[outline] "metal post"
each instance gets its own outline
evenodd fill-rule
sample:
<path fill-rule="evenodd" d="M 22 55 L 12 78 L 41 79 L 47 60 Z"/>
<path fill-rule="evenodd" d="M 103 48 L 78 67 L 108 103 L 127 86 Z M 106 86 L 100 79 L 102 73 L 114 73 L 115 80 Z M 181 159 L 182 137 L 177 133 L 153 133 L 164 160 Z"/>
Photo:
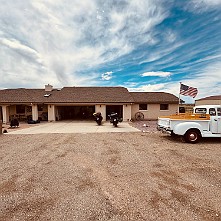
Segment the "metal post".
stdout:
<path fill-rule="evenodd" d="M 180 100 L 180 93 L 181 83 L 183 82 L 180 82 L 179 94 L 179 98 L 178 109 L 177 113 L 179 114 L 179 110 Z"/>

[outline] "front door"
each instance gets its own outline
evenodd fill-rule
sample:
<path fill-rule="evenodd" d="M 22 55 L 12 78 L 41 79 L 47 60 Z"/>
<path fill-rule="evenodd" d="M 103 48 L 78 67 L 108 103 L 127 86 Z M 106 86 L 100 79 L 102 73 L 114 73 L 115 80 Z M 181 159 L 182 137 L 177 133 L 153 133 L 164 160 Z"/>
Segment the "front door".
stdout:
<path fill-rule="evenodd" d="M 218 116 L 217 119 L 218 129 L 218 133 L 221 133 L 221 116 Z"/>
<path fill-rule="evenodd" d="M 218 130 L 218 121 L 220 124 L 221 122 L 219 122 L 220 120 L 221 119 L 216 116 L 210 116 L 211 123 L 210 126 L 211 126 L 210 129 L 212 133 L 219 133 Z"/>

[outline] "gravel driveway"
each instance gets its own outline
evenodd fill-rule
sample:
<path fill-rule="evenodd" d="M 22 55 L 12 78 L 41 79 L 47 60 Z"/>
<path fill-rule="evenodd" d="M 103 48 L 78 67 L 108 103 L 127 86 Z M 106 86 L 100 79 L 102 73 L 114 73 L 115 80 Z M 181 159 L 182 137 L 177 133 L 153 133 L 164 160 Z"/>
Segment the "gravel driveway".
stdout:
<path fill-rule="evenodd" d="M 159 133 L 154 130 L 145 133 L 141 132 L 129 133 L 73 134 L 6 135 L 0 135 L 0 221 L 15 220 L 23 221 L 30 220 L 68 220 L 72 221 L 91 220 L 106 220 L 115 221 L 138 220 L 157 221 L 184 220 L 188 221 L 195 220 L 206 221 L 221 220 L 221 139 L 207 139 L 196 145 L 188 144 Z"/>

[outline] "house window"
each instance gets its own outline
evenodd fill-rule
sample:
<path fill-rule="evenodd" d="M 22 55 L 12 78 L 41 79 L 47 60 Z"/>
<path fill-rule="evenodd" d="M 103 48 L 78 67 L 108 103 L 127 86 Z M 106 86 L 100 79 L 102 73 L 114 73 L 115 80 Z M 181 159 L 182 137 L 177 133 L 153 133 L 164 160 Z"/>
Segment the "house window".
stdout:
<path fill-rule="evenodd" d="M 139 110 L 147 110 L 148 106 L 147 108 L 147 104 L 139 104 Z"/>
<path fill-rule="evenodd" d="M 169 110 L 169 105 L 167 104 L 160 104 L 160 110 Z"/>

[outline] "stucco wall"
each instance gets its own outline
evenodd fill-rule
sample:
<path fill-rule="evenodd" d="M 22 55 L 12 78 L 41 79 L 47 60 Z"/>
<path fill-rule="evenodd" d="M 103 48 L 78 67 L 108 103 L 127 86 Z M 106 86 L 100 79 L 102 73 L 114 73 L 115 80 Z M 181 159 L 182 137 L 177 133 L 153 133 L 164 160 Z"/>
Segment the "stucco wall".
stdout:
<path fill-rule="evenodd" d="M 160 116 L 175 114 L 177 112 L 178 108 L 178 104 L 169 104 L 169 109 L 167 110 L 160 110 L 160 104 L 148 104 L 148 110 L 139 110 L 139 104 L 133 104 L 132 107 L 132 119 L 135 119 L 135 114 L 138 112 L 142 112 L 144 115 L 144 119 L 151 120 L 155 120 Z"/>
<path fill-rule="evenodd" d="M 15 115 L 16 113 L 16 105 L 11 105 L 13 106 L 9 106 L 9 115 L 12 116 L 10 115 Z"/>
<path fill-rule="evenodd" d="M 200 101 L 196 101 L 195 104 L 196 105 L 221 105 L 221 100 L 198 100 Z"/>
<path fill-rule="evenodd" d="M 133 105 L 129 104 L 125 104 L 127 105 L 123 105 L 123 121 L 130 121 L 131 119 L 131 106 Z"/>
<path fill-rule="evenodd" d="M 103 121 L 106 121 L 106 105 L 95 105 L 95 112 L 98 113 L 96 112 L 101 112 L 103 119 Z"/>
<path fill-rule="evenodd" d="M 48 105 L 48 120 L 49 122 L 54 121 L 55 121 L 55 105 Z"/>

